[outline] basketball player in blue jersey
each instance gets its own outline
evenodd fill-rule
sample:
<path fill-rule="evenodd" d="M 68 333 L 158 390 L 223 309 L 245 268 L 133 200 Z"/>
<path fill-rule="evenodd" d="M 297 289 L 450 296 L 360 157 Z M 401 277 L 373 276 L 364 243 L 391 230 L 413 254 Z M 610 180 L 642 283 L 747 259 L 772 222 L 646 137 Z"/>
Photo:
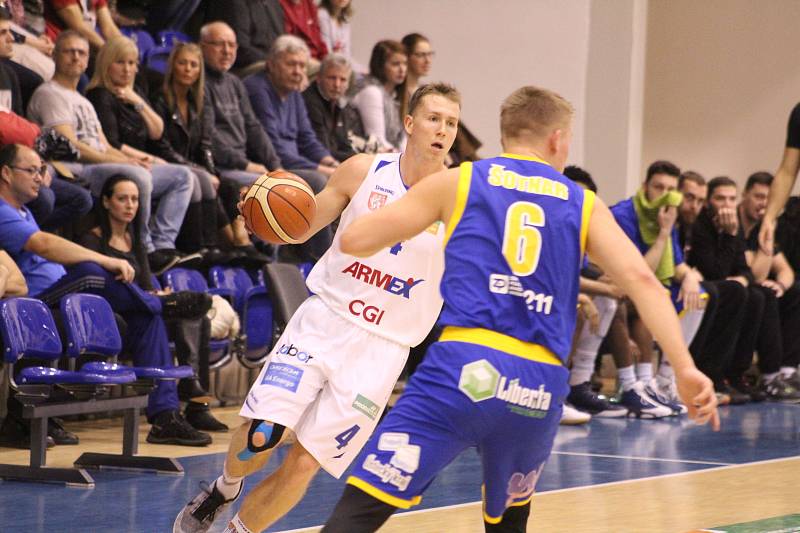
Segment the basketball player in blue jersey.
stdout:
<path fill-rule="evenodd" d="M 297 504 L 320 466 L 337 478 L 343 474 L 374 430 L 408 356 L 409 348 L 421 343 L 433 326 L 443 303 L 438 289 L 443 269 L 442 245 L 444 237 L 444 224 L 429 224 L 428 229 L 366 260 L 342 253 L 338 245 L 341 232 L 357 217 L 404 197 L 424 177 L 445 168 L 444 160 L 455 139 L 460 111 L 460 94 L 445 83 L 420 86 L 409 101 L 409 112 L 404 123 L 409 138 L 403 154 L 357 155 L 342 163 L 316 198 L 316 216 L 304 240 L 340 217 L 340 225 L 332 244 L 308 276 L 308 286 L 314 294 L 294 314 L 246 398 L 240 414 L 250 420 L 238 428 L 232 438 L 222 475 L 181 510 L 175 521 L 173 532 L 192 533 L 208 531 L 219 512 L 241 494 L 244 477 L 263 468 L 275 447 L 293 431 L 296 438 L 280 467 L 251 490 L 225 531 L 243 533 L 263 531 Z"/>
<path fill-rule="evenodd" d="M 535 486 L 552 447 L 568 385 L 568 371 L 564 366 L 575 324 L 580 265 L 584 250 L 630 296 L 675 369 L 679 392 L 695 422 L 720 426 L 712 382 L 696 369 L 684 343 L 675 311 L 666 292 L 600 200 L 561 175 L 571 138 L 572 105 L 552 91 L 525 86 L 509 96 L 501 107 L 501 135 L 505 154 L 433 175 L 423 180 L 402 199 L 352 222 L 341 237 L 342 252 L 366 258 L 391 244 L 416 235 L 434 221 L 447 221 L 445 240 L 445 273 L 440 286 L 444 302 L 440 323 L 445 329 L 409 382 L 403 396 L 386 417 L 356 461 L 344 493 L 323 531 L 327 533 L 358 533 L 377 530 L 396 509 L 414 506 L 437 473 L 467 447 L 476 446 L 482 458 L 485 528 L 487 532 L 524 532 Z"/>

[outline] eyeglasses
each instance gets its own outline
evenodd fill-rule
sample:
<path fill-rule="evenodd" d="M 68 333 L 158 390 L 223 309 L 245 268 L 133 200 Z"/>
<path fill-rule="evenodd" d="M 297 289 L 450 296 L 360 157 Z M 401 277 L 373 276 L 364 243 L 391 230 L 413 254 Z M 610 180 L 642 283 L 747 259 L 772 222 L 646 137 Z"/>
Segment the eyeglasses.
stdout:
<path fill-rule="evenodd" d="M 36 166 L 26 167 L 10 166 L 10 168 L 21 171 L 25 172 L 31 175 L 35 175 L 44 176 L 47 171 L 47 165 L 43 165 L 40 167 L 34 167 Z"/>
<path fill-rule="evenodd" d="M 410 54 L 416 58 L 425 59 L 431 59 L 436 56 L 436 52 L 434 51 L 431 51 L 427 52 L 412 52 L 414 53 Z"/>
<path fill-rule="evenodd" d="M 222 48 L 227 46 L 228 48 L 237 49 L 239 45 L 233 41 L 214 40 L 214 41 L 210 40 L 206 40 L 201 43 L 206 44 L 215 48 Z"/>

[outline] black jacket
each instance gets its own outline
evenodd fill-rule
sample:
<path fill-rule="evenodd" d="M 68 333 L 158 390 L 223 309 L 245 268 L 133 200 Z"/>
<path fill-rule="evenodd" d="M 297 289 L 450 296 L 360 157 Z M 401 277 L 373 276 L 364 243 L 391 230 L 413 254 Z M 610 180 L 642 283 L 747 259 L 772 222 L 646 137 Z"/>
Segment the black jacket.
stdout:
<path fill-rule="evenodd" d="M 708 208 L 706 206 L 700 213 L 691 230 L 691 243 L 687 261 L 689 265 L 697 268 L 706 280 L 712 281 L 725 279 L 734 276 L 743 276 L 753 283 L 753 276 L 745 258 L 746 243 L 743 237 L 720 232 L 715 226 Z"/>
<path fill-rule="evenodd" d="M 234 68 L 239 69 L 260 61 L 264 61 L 273 41 L 285 31 L 284 14 L 279 0 L 212 0 L 207 3 L 206 21 L 222 20 L 232 28 L 237 37 L 238 49 Z"/>
<path fill-rule="evenodd" d="M 170 109 L 163 95 L 159 95 L 156 99 L 154 109 L 161 117 L 164 123 L 164 131 L 157 155 L 172 163 L 195 165 L 201 166 L 213 174 L 217 174 L 212 153 L 212 133 L 214 122 L 214 112 L 207 98 L 204 98 L 202 114 L 198 116 L 190 94 L 190 103 L 188 107 L 188 123 L 185 123 L 181 115 L 177 109 Z"/>
<path fill-rule="evenodd" d="M 322 94 L 316 80 L 303 93 L 309 119 L 318 139 L 338 161 L 343 161 L 355 154 L 349 139 L 348 133 L 353 133 L 361 137 L 365 137 L 360 119 L 356 110 L 349 105 L 342 107 L 336 102 L 328 101 Z"/>

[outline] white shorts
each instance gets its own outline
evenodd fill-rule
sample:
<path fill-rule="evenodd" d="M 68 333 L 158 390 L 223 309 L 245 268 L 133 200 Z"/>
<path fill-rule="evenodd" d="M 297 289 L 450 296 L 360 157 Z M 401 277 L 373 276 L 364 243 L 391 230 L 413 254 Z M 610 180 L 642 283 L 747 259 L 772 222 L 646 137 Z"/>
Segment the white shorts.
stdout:
<path fill-rule="evenodd" d="M 240 412 L 240 416 L 280 424 L 293 430 L 299 441 L 332 476 L 340 477 L 365 444 L 375 428 L 407 359 L 409 348 L 371 333 L 338 316 L 316 295 L 304 302 L 293 316 L 247 396 Z"/>

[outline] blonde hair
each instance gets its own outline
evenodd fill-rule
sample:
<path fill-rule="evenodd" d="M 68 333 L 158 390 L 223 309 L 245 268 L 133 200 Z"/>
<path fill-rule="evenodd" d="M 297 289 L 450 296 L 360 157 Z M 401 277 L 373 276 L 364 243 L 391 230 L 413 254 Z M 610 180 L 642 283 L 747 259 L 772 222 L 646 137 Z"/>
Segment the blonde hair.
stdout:
<path fill-rule="evenodd" d="M 204 65 L 202 50 L 197 44 L 181 42 L 175 44 L 168 59 L 162 90 L 168 107 L 171 111 L 175 109 L 175 94 L 173 88 L 175 62 L 181 52 L 192 53 L 198 56 L 200 67 L 199 75 L 197 79 L 193 84 L 191 88 L 191 99 L 196 111 L 198 115 L 202 115 L 203 105 L 205 80 Z"/>
<path fill-rule="evenodd" d="M 573 106 L 565 99 L 553 91 L 533 86 L 525 86 L 515 91 L 504 100 L 501 106 L 500 117 L 501 137 L 506 138 L 516 138 L 528 136 L 542 138 L 550 134 L 554 129 L 567 126 L 574 112 Z"/>
<path fill-rule="evenodd" d="M 138 49 L 134 41 L 127 37 L 121 35 L 109 38 L 97 54 L 94 73 L 87 87 L 87 91 L 96 87 L 103 87 L 107 89 L 113 88 L 113 84 L 110 78 L 109 73 L 110 66 L 116 61 L 127 55 L 132 55 L 136 57 L 138 62 L 139 53 Z"/>
<path fill-rule="evenodd" d="M 421 102 L 424 97 L 430 95 L 439 95 L 457 104 L 461 108 L 461 96 L 459 92 L 454 86 L 440 82 L 421 85 L 414 93 L 409 100 L 407 114 L 412 115 Z"/>

